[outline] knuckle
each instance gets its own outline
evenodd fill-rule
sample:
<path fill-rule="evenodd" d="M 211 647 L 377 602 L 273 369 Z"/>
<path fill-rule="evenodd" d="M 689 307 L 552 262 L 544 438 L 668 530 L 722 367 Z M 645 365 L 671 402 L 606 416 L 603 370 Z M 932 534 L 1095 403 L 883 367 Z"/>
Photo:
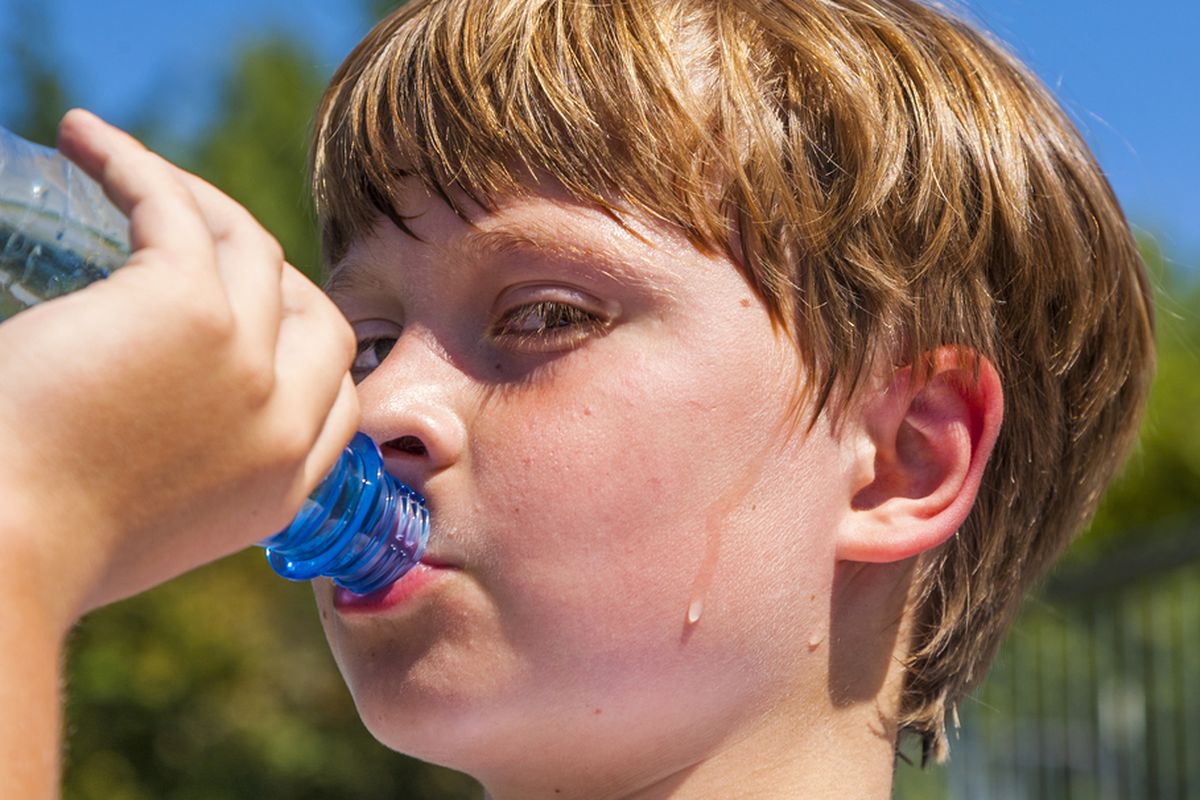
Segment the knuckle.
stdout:
<path fill-rule="evenodd" d="M 259 408 L 267 404 L 274 394 L 277 382 L 274 366 L 270 359 L 243 356 L 235 372 L 235 381 L 239 392 L 244 396 L 251 407 Z"/>
<path fill-rule="evenodd" d="M 264 231 L 263 238 L 264 257 L 271 265 L 277 269 L 282 270 L 283 264 L 285 260 L 285 252 L 283 246 L 276 237 Z"/>
<path fill-rule="evenodd" d="M 170 198 L 171 202 L 192 204 L 191 195 L 182 184 L 175 180 L 167 169 L 166 161 L 150 151 L 140 147 L 123 151 L 113 156 L 107 163 L 103 172 L 103 182 L 107 185 L 115 185 L 125 187 L 144 187 L 137 191 L 139 195 L 144 194 L 146 185 L 153 185 L 156 195 Z"/>
<path fill-rule="evenodd" d="M 218 299 L 206 302 L 192 302 L 187 305 L 187 322 L 191 333 L 200 341 L 219 346 L 230 344 L 235 337 L 236 323 L 233 311 L 229 304 Z"/>
<path fill-rule="evenodd" d="M 280 470 L 289 471 L 305 461 L 311 448 L 311 443 L 305 429 L 301 426 L 287 426 L 282 421 L 273 425 L 268 436 L 268 445 L 273 461 Z"/>
<path fill-rule="evenodd" d="M 346 370 L 352 366 L 357 356 L 358 347 L 357 336 L 349 321 L 339 313 L 334 322 L 335 341 Z"/>
<path fill-rule="evenodd" d="M 223 292 L 209 281 L 192 276 L 184 277 L 174 274 L 169 276 L 159 276 L 157 294 L 160 310 L 173 316 L 179 329 L 194 341 L 196 345 L 208 348 L 223 347 L 233 340 L 237 328 L 234 312 Z"/>
<path fill-rule="evenodd" d="M 352 390 L 345 394 L 345 398 L 341 406 L 338 410 L 337 423 L 338 436 L 344 441 L 349 441 L 354 435 L 358 429 L 360 418 L 360 407 L 356 392 Z"/>
<path fill-rule="evenodd" d="M 146 151 L 125 149 L 111 155 L 105 163 L 102 172 L 102 182 L 107 185 L 115 184 L 120 185 L 126 183 L 130 176 L 141 174 L 148 170 L 152 170 L 157 166 L 148 156 Z"/>

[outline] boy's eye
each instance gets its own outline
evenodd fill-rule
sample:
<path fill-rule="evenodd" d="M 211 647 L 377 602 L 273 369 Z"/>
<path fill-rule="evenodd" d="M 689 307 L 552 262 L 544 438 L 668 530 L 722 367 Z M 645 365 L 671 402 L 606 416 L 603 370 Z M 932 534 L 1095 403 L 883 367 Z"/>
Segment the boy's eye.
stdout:
<path fill-rule="evenodd" d="M 551 301 L 540 301 L 519 306 L 505 313 L 492 327 L 490 334 L 493 339 L 520 348 L 538 351 L 551 351 L 565 349 L 606 327 L 606 321 L 597 314 L 571 304 Z"/>
<path fill-rule="evenodd" d="M 363 380 L 382 363 L 393 348 L 397 340 L 396 336 L 374 336 L 360 339 L 358 343 L 356 356 L 350 370 L 353 381 L 357 384 Z"/>

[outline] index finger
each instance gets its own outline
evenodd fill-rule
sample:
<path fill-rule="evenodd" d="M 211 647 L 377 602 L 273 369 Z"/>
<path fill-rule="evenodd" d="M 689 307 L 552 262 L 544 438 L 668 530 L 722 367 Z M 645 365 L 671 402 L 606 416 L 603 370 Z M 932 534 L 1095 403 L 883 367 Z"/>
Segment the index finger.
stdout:
<path fill-rule="evenodd" d="M 170 164 L 147 149 L 133 137 L 107 124 L 89 112 L 75 108 L 64 117 L 59 128 L 59 150 L 102 186 L 107 196 L 130 221 L 131 246 L 135 251 L 150 248 L 162 252 L 181 268 L 214 264 L 214 244 L 195 199 L 185 185 L 179 180 Z"/>

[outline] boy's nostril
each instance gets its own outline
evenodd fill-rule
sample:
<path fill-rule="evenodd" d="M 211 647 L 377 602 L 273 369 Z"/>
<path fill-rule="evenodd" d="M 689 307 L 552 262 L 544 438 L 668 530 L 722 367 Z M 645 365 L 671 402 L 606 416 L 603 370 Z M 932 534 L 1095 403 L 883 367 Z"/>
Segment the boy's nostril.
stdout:
<path fill-rule="evenodd" d="M 415 436 L 407 435 L 388 441 L 385 446 L 394 449 L 413 455 L 422 456 L 427 455 L 427 450 L 421 439 Z"/>

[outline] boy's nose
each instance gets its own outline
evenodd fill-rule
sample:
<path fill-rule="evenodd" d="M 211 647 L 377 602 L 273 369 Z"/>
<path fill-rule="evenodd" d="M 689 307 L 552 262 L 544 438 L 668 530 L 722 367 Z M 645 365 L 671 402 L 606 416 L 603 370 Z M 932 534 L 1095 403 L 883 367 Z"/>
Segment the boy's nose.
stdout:
<path fill-rule="evenodd" d="M 466 445 L 466 427 L 458 408 L 467 378 L 431 341 L 405 333 L 395 345 L 382 364 L 359 385 L 361 417 L 360 428 L 380 445 L 388 461 L 402 460 L 402 471 L 388 465 L 400 479 L 416 482 L 452 465 L 461 457 Z"/>

